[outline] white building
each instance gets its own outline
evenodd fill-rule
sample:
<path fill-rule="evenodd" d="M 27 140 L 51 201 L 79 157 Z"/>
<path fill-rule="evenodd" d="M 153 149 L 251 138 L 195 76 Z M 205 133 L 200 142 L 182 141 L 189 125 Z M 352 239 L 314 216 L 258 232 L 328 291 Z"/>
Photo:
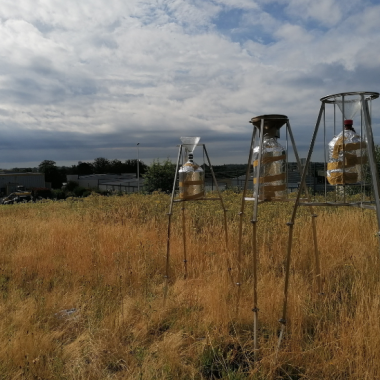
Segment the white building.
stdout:
<path fill-rule="evenodd" d="M 29 172 L 27 173 L 0 173 L 0 192 L 5 195 L 7 195 L 17 190 L 17 186 L 21 185 L 25 187 L 25 189 L 29 190 L 33 188 L 42 188 L 46 187 L 45 182 L 45 173 L 35 173 Z"/>

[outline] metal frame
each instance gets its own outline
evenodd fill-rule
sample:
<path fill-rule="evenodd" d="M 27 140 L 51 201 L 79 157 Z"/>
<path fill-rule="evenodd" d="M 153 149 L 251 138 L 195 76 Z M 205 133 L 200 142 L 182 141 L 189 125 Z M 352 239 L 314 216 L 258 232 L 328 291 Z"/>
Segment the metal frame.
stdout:
<path fill-rule="evenodd" d="M 182 225 L 183 233 L 184 277 L 186 279 L 188 275 L 187 264 L 186 234 L 185 227 L 186 223 L 184 202 L 207 201 L 220 201 L 220 203 L 224 213 L 224 219 L 225 239 L 226 249 L 228 250 L 229 243 L 228 240 L 227 217 L 227 210 L 225 207 L 213 169 L 205 144 L 197 144 L 196 146 L 203 146 L 203 154 L 206 158 L 212 175 L 213 182 L 219 197 L 209 198 L 204 197 L 192 200 L 184 199 L 174 199 L 175 195 L 179 166 L 181 159 L 183 156 L 183 147 L 187 144 L 181 144 L 179 147 L 175 174 L 168 215 L 167 245 L 166 252 L 165 280 L 164 295 L 164 305 L 166 302 L 170 276 L 170 251 L 171 229 L 171 219 L 173 212 L 174 203 L 183 203 L 182 210 Z M 229 271 L 231 271 L 231 266 L 229 265 Z"/>
<path fill-rule="evenodd" d="M 259 153 L 254 190 L 255 198 L 246 198 L 248 179 L 250 175 L 252 162 L 253 150 L 255 144 L 258 131 L 258 127 L 254 126 L 251 140 L 249 156 L 240 210 L 238 253 L 238 272 L 236 285 L 238 286 L 237 297 L 237 303 L 236 307 L 238 312 L 241 294 L 241 285 L 242 281 L 241 274 L 242 252 L 242 237 L 243 217 L 245 209 L 245 201 L 253 201 L 253 214 L 251 222 L 252 226 L 252 257 L 253 279 L 253 304 L 254 322 L 253 326 L 254 344 L 254 354 L 255 360 L 257 360 L 258 344 L 258 339 L 257 335 L 258 329 L 258 311 L 257 278 L 258 257 L 257 238 L 258 206 L 261 203 L 268 201 L 259 201 L 260 185 L 259 181 L 262 161 L 262 155 L 264 135 L 264 128 L 265 120 L 276 120 L 283 121 L 281 127 L 286 124 L 286 139 L 290 138 L 291 143 L 298 167 L 299 173 L 302 173 L 302 166 L 299 157 L 288 117 L 284 115 L 262 115 L 252 119 L 260 119 L 259 138 Z M 309 207 L 312 218 L 312 225 L 314 248 L 314 252 L 316 264 L 318 292 L 322 291 L 321 290 L 319 256 L 316 235 L 315 215 L 311 206 Z M 291 249 L 292 237 L 291 233 L 288 244 L 288 253 Z M 303 185 L 307 197 L 306 201 L 309 200 L 306 185 Z M 288 155 L 286 152 L 286 168 L 288 161 Z M 293 224 L 288 224 L 292 232 Z M 283 201 L 289 201 L 293 202 L 295 200 L 284 199 Z M 301 194 L 301 189 L 299 189 L 298 194 Z M 286 144 L 288 148 L 288 140 Z"/>
<path fill-rule="evenodd" d="M 379 196 L 380 192 L 379 179 L 376 165 L 375 152 L 370 114 L 368 106 L 368 102 L 379 97 L 379 93 L 375 92 L 365 92 L 350 92 L 342 93 L 326 96 L 320 99 L 321 105 L 319 113 L 312 137 L 308 154 L 305 165 L 303 169 L 301 180 L 301 187 L 307 190 L 306 185 L 306 179 L 307 169 L 310 162 L 319 128 L 321 123 L 322 116 L 325 118 L 326 104 L 334 104 L 334 135 L 335 133 L 335 105 L 337 99 L 342 99 L 342 115 L 343 137 L 344 139 L 344 100 L 346 96 L 358 95 L 361 99 L 361 111 L 364 116 L 365 132 L 366 132 L 370 171 L 375 197 L 375 205 L 371 204 L 374 202 L 346 202 L 344 189 L 344 198 L 343 202 L 301 202 L 301 191 L 298 192 L 295 202 L 292 215 L 290 221 L 287 223 L 289 227 L 288 250 L 286 260 L 286 267 L 282 316 L 279 321 L 281 324 L 281 331 L 278 342 L 278 348 L 279 348 L 285 332 L 287 308 L 289 284 L 289 274 L 290 270 L 293 227 L 298 207 L 303 205 L 311 207 L 314 206 L 339 206 L 358 207 L 368 209 L 372 209 L 376 211 L 379 231 L 377 234 L 380 242 L 380 201 Z M 320 288 L 318 293 L 322 294 Z"/>

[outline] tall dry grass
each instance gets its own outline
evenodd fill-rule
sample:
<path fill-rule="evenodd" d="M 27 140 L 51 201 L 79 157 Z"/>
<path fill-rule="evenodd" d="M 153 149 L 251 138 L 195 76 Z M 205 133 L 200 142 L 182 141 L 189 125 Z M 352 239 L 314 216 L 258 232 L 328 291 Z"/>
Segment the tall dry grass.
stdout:
<path fill-rule="evenodd" d="M 224 199 L 228 209 L 230 252 L 224 248 L 223 214 L 217 202 L 186 203 L 188 250 L 188 278 L 184 280 L 180 205 L 176 205 L 173 219 L 169 298 L 163 307 L 167 222 L 168 196 L 162 194 L 109 197 L 92 196 L 83 200 L 7 206 L 0 208 L 0 379 L 7 379 L 362 379 L 380 379 L 379 275 L 377 229 L 374 212 L 355 209 L 318 209 L 317 228 L 321 258 L 324 295 L 316 295 L 313 248 L 310 218 L 306 209 L 301 208 L 296 221 L 289 299 L 287 334 L 280 353 L 275 354 L 282 305 L 287 234 L 286 222 L 291 211 L 291 205 L 277 203 L 261 205 L 259 213 L 259 362 L 253 362 L 252 318 L 252 258 L 250 252 L 251 231 L 248 210 L 244 230 L 241 297 L 238 314 L 236 308 L 237 241 L 240 195 L 226 192 Z M 60 311 L 73 308 L 77 310 L 69 315 Z M 228 260 L 233 264 L 228 272 Z"/>

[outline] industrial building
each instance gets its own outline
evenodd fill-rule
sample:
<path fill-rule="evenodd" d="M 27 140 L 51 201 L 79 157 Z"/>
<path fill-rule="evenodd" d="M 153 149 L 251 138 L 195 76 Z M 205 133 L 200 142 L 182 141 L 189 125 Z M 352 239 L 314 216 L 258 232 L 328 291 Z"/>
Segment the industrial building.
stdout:
<path fill-rule="evenodd" d="M 38 188 L 45 188 L 45 173 L 35 173 L 29 172 L 27 173 L 0 173 L 0 193 L 4 196 L 16 191 L 18 186 L 23 186 L 27 189 Z"/>

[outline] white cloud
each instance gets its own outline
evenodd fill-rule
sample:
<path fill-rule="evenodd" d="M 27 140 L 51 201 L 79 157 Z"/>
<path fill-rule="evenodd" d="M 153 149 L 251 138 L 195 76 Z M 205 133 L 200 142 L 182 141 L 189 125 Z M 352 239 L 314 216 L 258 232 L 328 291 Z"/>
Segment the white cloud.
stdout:
<path fill-rule="evenodd" d="M 325 0 L 317 2 L 294 0 L 280 4 L 288 13 L 270 12 L 262 3 L 246 0 L 193 0 L 122 1 L 118 0 L 68 1 L 17 1 L 4 0 L 0 9 L 0 126 L 32 130 L 65 132 L 85 134 L 87 139 L 94 133 L 111 134 L 127 134 L 132 138 L 146 134 L 148 139 L 153 131 L 163 130 L 180 135 L 182 130 L 217 131 L 227 139 L 246 130 L 248 120 L 256 114 L 283 113 L 310 120 L 318 110 L 320 97 L 334 91 L 340 92 L 346 77 L 360 69 L 371 68 L 375 70 L 380 60 L 377 50 L 380 35 L 376 22 L 380 15 L 380 7 L 373 6 L 349 16 L 349 11 L 356 3 L 344 10 L 341 3 Z M 238 9 L 238 24 L 233 33 L 219 28 L 215 21 L 221 11 Z M 319 21 L 325 28 L 308 28 L 307 20 Z M 373 82 L 376 88 L 380 83 L 377 78 Z"/>
<path fill-rule="evenodd" d="M 238 8 L 246 10 L 256 10 L 260 9 L 259 5 L 258 5 L 257 1 L 249 0 L 214 0 L 214 3 L 222 5 L 229 8 Z"/>
<path fill-rule="evenodd" d="M 287 8 L 287 12 L 292 15 L 306 20 L 308 19 L 312 19 L 317 21 L 323 25 L 331 27 L 335 25 L 341 21 L 343 17 L 343 10 L 348 4 L 344 2 L 339 2 L 336 0 L 291 0 Z"/>
<path fill-rule="evenodd" d="M 308 43 L 312 42 L 312 36 L 303 28 L 297 25 L 285 24 L 284 24 L 275 31 L 273 35 L 278 39 L 283 39 L 289 41 L 293 44 L 300 43 Z"/>

